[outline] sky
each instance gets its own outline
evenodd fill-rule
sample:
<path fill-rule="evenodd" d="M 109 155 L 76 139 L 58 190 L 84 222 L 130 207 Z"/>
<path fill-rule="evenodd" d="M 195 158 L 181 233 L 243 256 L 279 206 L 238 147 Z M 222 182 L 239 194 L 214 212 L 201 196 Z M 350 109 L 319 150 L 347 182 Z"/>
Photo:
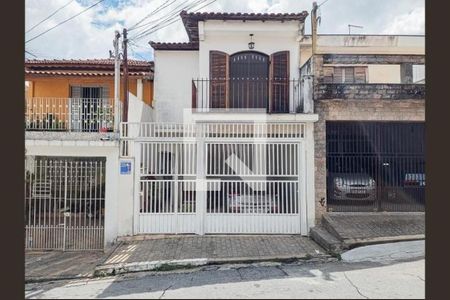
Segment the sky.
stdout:
<path fill-rule="evenodd" d="M 294 13 L 306 10 L 310 13 L 313 0 L 104 0 L 84 13 L 38 37 L 37 36 L 56 25 L 81 12 L 100 0 L 26 0 L 25 21 L 25 46 L 27 58 L 51 59 L 108 58 L 113 46 L 114 30 L 122 31 L 124 27 L 129 29 L 130 47 L 129 57 L 136 59 L 153 60 L 153 53 L 148 41 L 175 42 L 182 42 L 188 39 L 178 13 L 183 8 L 189 7 L 188 11 L 276 13 Z M 348 23 L 364 27 L 352 29 L 352 33 L 367 34 L 425 34 L 425 0 L 317 0 L 321 21 L 318 30 L 318 34 L 348 34 Z M 305 22 L 305 33 L 311 33 L 309 16 Z M 34 28 L 31 28 L 59 9 L 61 9 L 47 20 Z"/>

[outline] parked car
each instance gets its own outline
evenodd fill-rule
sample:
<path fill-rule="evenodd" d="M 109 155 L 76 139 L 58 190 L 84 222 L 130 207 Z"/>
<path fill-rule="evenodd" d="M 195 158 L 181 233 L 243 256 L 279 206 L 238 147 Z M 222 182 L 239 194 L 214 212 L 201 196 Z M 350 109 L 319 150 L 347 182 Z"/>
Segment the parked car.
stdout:
<path fill-rule="evenodd" d="M 228 208 L 230 212 L 236 213 L 263 214 L 270 213 L 274 213 L 278 212 L 277 202 L 278 198 L 278 195 L 273 195 L 267 194 L 263 195 L 247 194 L 240 195 L 242 194 L 232 193 L 234 194 L 228 194 L 227 201 Z"/>
<path fill-rule="evenodd" d="M 404 176 L 404 178 L 403 183 L 404 187 L 425 187 L 425 174 L 423 173 L 406 173 Z"/>
<path fill-rule="evenodd" d="M 331 194 L 333 200 L 340 200 L 375 201 L 376 199 L 376 182 L 370 175 L 362 173 L 340 173 L 336 174 L 331 174 L 329 182 L 329 187 Z"/>

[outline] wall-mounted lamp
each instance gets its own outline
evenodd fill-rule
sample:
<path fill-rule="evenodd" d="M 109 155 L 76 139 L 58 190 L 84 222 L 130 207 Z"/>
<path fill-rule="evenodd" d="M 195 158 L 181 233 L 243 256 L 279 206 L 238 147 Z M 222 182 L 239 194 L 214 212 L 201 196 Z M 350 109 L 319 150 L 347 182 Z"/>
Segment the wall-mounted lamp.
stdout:
<path fill-rule="evenodd" d="M 250 34 L 250 42 L 248 44 L 249 49 L 254 49 L 255 43 L 253 41 L 253 35 L 255 34 Z"/>

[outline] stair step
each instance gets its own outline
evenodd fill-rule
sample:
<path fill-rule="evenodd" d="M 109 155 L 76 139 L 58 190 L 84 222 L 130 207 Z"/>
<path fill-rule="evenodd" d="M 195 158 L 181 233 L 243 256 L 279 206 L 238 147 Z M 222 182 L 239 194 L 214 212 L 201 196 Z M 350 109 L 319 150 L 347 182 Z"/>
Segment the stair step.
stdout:
<path fill-rule="evenodd" d="M 332 220 L 329 216 L 325 214 L 325 215 L 322 216 L 321 221 L 321 226 L 326 230 L 332 235 L 336 238 L 342 242 L 344 240 L 336 230 Z"/>
<path fill-rule="evenodd" d="M 311 238 L 329 252 L 332 253 L 340 253 L 342 250 L 343 245 L 342 244 L 340 240 L 339 240 L 333 235 L 322 225 L 316 225 L 315 227 L 311 228 L 310 235 Z"/>

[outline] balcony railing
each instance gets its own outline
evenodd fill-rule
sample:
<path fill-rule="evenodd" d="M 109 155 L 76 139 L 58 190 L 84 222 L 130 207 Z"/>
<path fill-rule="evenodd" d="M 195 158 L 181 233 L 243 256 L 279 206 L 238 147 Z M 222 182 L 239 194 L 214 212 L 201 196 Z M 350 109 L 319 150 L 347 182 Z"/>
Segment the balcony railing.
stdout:
<path fill-rule="evenodd" d="M 33 97 L 31 98 L 26 98 L 25 113 L 25 127 L 27 131 L 59 131 L 82 132 L 114 132 L 115 107 L 113 98 L 61 98 L 39 97 Z M 120 117 L 120 105 L 117 109 Z"/>
<path fill-rule="evenodd" d="M 194 79 L 192 82 L 192 107 L 198 111 L 208 112 L 213 111 L 264 111 L 268 113 L 296 113 L 303 112 L 303 105 L 300 99 L 300 79 L 288 79 L 276 78 L 272 79 L 262 78 L 219 78 L 217 79 Z"/>
<path fill-rule="evenodd" d="M 319 100 L 324 99 L 375 99 L 390 100 L 413 99 L 425 99 L 425 84 L 347 84 L 341 84 L 329 83 L 327 84 L 320 84 L 317 86 L 315 99 Z"/>

